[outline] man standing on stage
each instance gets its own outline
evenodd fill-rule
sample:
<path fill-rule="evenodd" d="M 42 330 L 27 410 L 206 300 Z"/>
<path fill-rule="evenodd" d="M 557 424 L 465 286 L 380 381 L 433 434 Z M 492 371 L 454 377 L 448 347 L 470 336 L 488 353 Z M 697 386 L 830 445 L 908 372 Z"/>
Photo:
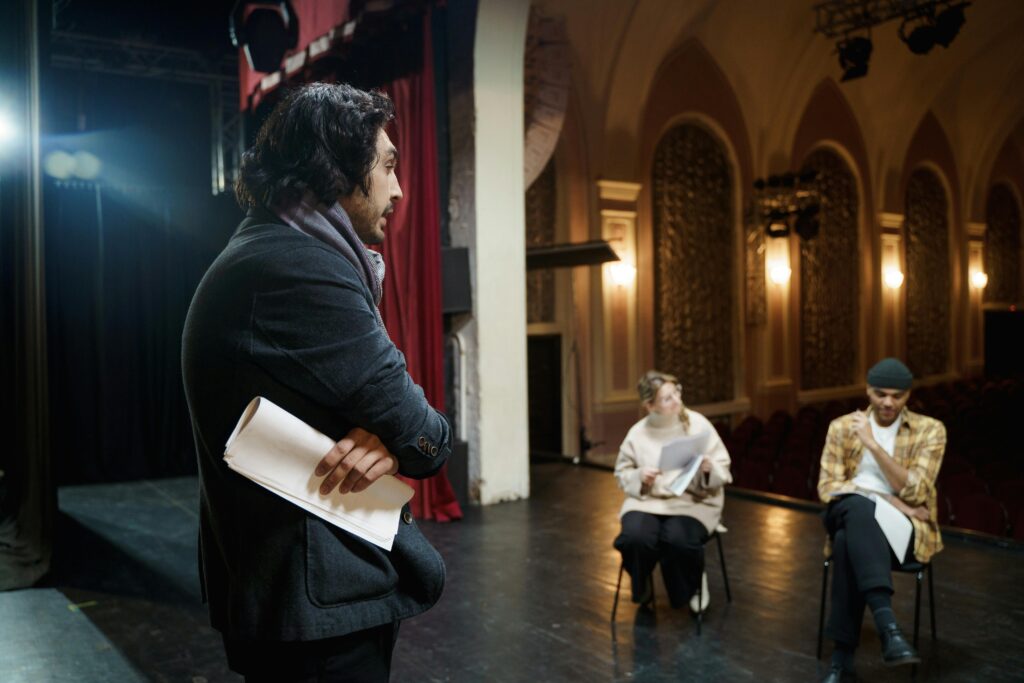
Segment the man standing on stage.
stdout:
<path fill-rule="evenodd" d="M 821 461 L 818 494 L 827 507 L 824 518 L 831 545 L 833 576 L 830 617 L 826 633 L 836 642 L 826 683 L 839 683 L 852 675 L 854 655 L 858 642 L 865 604 L 870 607 L 881 640 L 883 660 L 890 665 L 917 663 L 920 659 L 912 646 L 907 642 L 895 620 L 892 605 L 893 584 L 890 571 L 900 563 L 875 517 L 876 504 L 868 495 L 882 496 L 910 520 L 913 529 L 906 551 L 906 558 L 926 562 L 943 547 L 937 521 L 935 483 L 944 453 L 947 432 L 940 421 L 906 410 L 913 377 L 907 366 L 895 358 L 885 358 L 869 370 L 867 377 L 869 408 L 837 418 L 830 425 Z"/>
<path fill-rule="evenodd" d="M 317 467 L 321 494 L 359 492 L 387 473 L 422 478 L 437 472 L 450 454 L 451 434 L 446 418 L 432 408 L 407 373 L 404 358 L 387 336 L 378 309 L 384 272 L 381 257 L 363 246 L 383 242 L 388 217 L 402 194 L 395 171 L 399 154 L 384 130 L 394 113 L 388 97 L 341 84 L 313 84 L 291 92 L 273 111 L 244 159 L 235 194 L 249 213 L 199 285 L 188 314 L 183 337 L 183 372 L 198 454 L 201 487 L 200 568 L 213 626 L 223 634 L 229 666 L 250 681 L 387 681 L 399 622 L 429 609 L 439 598 L 444 580 L 443 561 L 419 531 L 406 507 L 391 551 L 385 551 L 326 523 L 229 469 L 222 458 L 225 443 L 248 402 L 262 395 L 338 442 Z"/>

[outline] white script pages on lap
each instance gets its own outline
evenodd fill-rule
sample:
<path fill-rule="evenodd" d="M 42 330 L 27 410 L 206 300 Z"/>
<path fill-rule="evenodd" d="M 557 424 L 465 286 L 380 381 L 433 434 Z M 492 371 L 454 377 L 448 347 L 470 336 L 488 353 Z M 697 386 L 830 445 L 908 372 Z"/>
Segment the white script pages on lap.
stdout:
<path fill-rule="evenodd" d="M 900 563 L 904 563 L 907 549 L 913 528 L 911 521 L 900 511 L 881 495 L 874 493 L 867 496 L 875 502 L 875 518 Z"/>
<path fill-rule="evenodd" d="M 413 489 L 394 477 L 386 474 L 362 492 L 341 495 L 335 488 L 328 496 L 319 495 L 319 487 L 323 478 L 314 475 L 315 467 L 334 445 L 334 441 L 265 398 L 256 397 L 247 406 L 226 445 L 224 459 L 231 469 L 316 516 L 386 550 L 390 550 L 397 532 L 402 506 L 412 498 Z"/>
<path fill-rule="evenodd" d="M 663 472 L 670 472 L 674 470 L 681 470 L 680 474 L 673 479 L 668 488 L 677 495 L 682 495 L 699 469 L 708 441 L 708 432 L 704 431 L 696 434 L 682 436 L 667 443 L 662 448 L 659 463 L 659 469 Z"/>

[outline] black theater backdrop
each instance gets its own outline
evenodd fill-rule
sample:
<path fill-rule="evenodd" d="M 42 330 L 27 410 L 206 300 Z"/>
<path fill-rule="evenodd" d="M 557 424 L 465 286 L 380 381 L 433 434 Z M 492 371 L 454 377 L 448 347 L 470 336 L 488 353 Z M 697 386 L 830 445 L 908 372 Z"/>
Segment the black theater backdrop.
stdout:
<path fill-rule="evenodd" d="M 44 159 L 51 151 L 89 152 L 102 162 L 102 170 L 96 180 L 46 178 L 44 185 L 48 360 L 53 468 L 57 485 L 166 477 L 195 473 L 193 445 L 180 378 L 180 338 L 185 313 L 198 280 L 229 237 L 242 215 L 230 194 L 215 197 L 211 194 L 208 89 L 200 86 L 53 69 L 44 85 Z"/>

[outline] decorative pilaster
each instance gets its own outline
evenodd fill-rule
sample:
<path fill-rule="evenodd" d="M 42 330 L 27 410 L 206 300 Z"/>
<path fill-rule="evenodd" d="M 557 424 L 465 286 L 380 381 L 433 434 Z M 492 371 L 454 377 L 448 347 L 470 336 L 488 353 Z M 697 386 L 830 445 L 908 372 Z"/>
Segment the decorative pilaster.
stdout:
<path fill-rule="evenodd" d="M 882 304 L 880 328 L 883 339 L 882 347 L 883 355 L 905 358 L 906 354 L 905 329 L 905 275 L 906 271 L 903 240 L 904 214 L 882 212 L 877 216 L 881 232 L 881 272 L 876 274 L 881 284 Z"/>
<path fill-rule="evenodd" d="M 600 269 L 601 323 L 595 344 L 597 352 L 596 383 L 598 403 L 636 403 L 635 384 L 641 371 L 638 362 L 637 264 L 636 232 L 637 200 L 641 188 L 640 184 L 630 182 L 598 180 L 602 239 L 607 240 L 621 260 L 606 264 Z"/>

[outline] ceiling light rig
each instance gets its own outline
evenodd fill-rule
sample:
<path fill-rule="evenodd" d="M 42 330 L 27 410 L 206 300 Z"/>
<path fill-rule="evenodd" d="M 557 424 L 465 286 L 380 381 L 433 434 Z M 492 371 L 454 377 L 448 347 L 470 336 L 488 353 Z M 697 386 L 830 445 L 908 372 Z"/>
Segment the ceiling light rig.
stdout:
<path fill-rule="evenodd" d="M 790 172 L 780 175 L 772 175 L 765 179 L 756 179 L 753 184 L 755 192 L 754 198 L 758 214 L 764 224 L 768 237 L 784 237 L 794 230 L 803 240 L 810 240 L 817 236 L 820 228 L 820 214 L 822 198 L 818 183 L 819 173 L 813 170 L 806 170 L 799 173 Z"/>
<path fill-rule="evenodd" d="M 912 53 L 922 55 L 929 53 L 937 44 L 947 49 L 966 22 L 965 10 L 972 2 L 951 0 L 826 0 L 815 5 L 816 17 L 815 32 L 837 40 L 836 48 L 842 73 L 841 82 L 866 76 L 873 47 L 870 34 L 871 28 L 891 20 L 901 20 L 898 35 Z"/>

